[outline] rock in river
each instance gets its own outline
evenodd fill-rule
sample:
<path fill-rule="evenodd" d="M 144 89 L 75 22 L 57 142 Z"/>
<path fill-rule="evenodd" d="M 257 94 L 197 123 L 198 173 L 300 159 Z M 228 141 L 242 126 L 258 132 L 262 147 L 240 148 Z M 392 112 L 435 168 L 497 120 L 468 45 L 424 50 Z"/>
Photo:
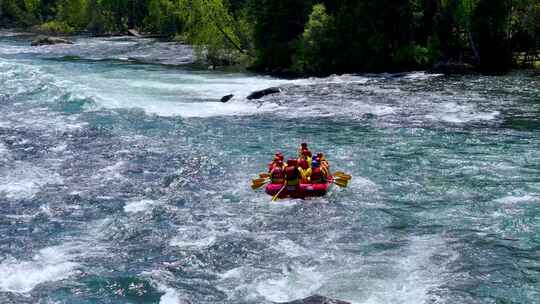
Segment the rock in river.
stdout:
<path fill-rule="evenodd" d="M 61 38 L 57 37 L 41 36 L 39 36 L 31 42 L 32 47 L 33 46 L 51 45 L 60 44 L 73 44 L 73 42 L 66 39 Z"/>
<path fill-rule="evenodd" d="M 332 299 L 318 295 L 314 295 L 304 299 L 292 301 L 293 302 L 279 303 L 275 303 L 278 304 L 351 304 L 348 302 L 337 300 Z"/>
<path fill-rule="evenodd" d="M 247 97 L 248 100 L 259 99 L 265 96 L 272 94 L 280 93 L 281 92 L 281 88 L 277 87 L 272 87 L 266 89 L 253 92 Z"/>
<path fill-rule="evenodd" d="M 223 96 L 220 100 L 222 103 L 225 103 L 231 100 L 234 96 L 234 94 L 231 94 Z"/>

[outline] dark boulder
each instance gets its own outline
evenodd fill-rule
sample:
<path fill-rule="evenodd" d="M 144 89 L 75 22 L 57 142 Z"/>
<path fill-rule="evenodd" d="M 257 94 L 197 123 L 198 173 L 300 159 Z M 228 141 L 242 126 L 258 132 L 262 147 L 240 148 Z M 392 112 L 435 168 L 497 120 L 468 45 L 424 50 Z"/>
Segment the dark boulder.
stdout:
<path fill-rule="evenodd" d="M 231 100 L 234 96 L 233 94 L 229 94 L 229 95 L 224 96 L 219 100 L 223 103 L 225 103 Z"/>
<path fill-rule="evenodd" d="M 332 299 L 318 295 L 314 295 L 304 299 L 292 301 L 293 302 L 275 303 L 278 304 L 351 304 L 351 303 L 343 301 L 337 300 Z"/>
<path fill-rule="evenodd" d="M 73 44 L 73 42 L 63 38 L 55 37 L 43 36 L 39 36 L 31 42 L 32 47 L 33 46 L 51 45 L 62 44 Z"/>
<path fill-rule="evenodd" d="M 259 99 L 265 96 L 273 94 L 280 93 L 281 92 L 281 88 L 277 87 L 272 87 L 266 89 L 253 92 L 247 97 L 248 100 Z"/>

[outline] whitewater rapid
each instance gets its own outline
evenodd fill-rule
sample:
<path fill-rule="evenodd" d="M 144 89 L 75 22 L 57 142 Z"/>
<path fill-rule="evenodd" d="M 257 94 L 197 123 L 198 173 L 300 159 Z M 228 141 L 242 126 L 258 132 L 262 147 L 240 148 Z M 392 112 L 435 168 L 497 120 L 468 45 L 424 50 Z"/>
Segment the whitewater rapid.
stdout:
<path fill-rule="evenodd" d="M 540 160 L 539 77 L 527 72 L 498 77 L 433 75 L 425 73 L 347 75 L 289 80 L 229 71 L 208 71 L 195 65 L 190 47 L 147 39 L 74 37 L 75 45 L 31 48 L 25 35 L 2 32 L 0 36 L 0 229 L 0 303 L 273 303 L 320 294 L 357 303 L 536 303 L 540 292 L 536 283 L 540 224 L 538 165 Z M 264 193 L 252 191 L 248 182 L 261 171 L 277 149 L 291 156 L 301 141 L 307 141 L 314 150 L 326 152 L 334 170 L 343 170 L 355 176 L 347 189 L 334 188 L 328 197 L 306 201 L 288 200 L 272 203 Z M 245 99 L 252 91 L 277 86 L 283 91 L 255 102 Z M 218 100 L 226 94 L 236 95 L 228 104 Z"/>

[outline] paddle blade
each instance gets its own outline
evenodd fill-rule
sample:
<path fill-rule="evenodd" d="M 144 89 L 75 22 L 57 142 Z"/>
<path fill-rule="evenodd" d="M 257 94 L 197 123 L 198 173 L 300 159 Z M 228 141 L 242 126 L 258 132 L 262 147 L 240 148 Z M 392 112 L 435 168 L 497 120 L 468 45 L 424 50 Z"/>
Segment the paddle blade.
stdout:
<path fill-rule="evenodd" d="M 255 190 L 256 190 L 267 184 L 266 182 L 264 183 L 253 183 L 251 186 L 252 189 Z"/>
<path fill-rule="evenodd" d="M 259 179 L 253 179 L 252 182 L 253 183 L 255 184 L 264 183 L 268 181 L 268 179 L 261 178 Z"/>
<path fill-rule="evenodd" d="M 348 186 L 348 182 L 347 181 L 336 179 L 338 180 L 334 180 L 333 183 L 340 187 L 345 188 Z"/>
<path fill-rule="evenodd" d="M 268 173 L 261 173 L 260 172 L 259 177 L 264 179 L 269 178 L 270 178 L 270 174 Z"/>
<path fill-rule="evenodd" d="M 333 175 L 342 179 L 349 180 L 353 179 L 352 178 L 352 176 L 346 173 L 339 171 L 338 171 L 333 174 Z"/>

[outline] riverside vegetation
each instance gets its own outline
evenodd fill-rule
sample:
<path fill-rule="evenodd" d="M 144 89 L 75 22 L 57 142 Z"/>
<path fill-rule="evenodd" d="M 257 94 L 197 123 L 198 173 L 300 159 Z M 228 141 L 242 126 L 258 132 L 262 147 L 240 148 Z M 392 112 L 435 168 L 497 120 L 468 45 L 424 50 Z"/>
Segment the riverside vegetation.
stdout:
<path fill-rule="evenodd" d="M 517 66 L 529 66 L 537 64 L 540 45 L 540 0 L 317 0 L 290 0 L 286 1 L 258 0 L 0 0 L 0 25 L 6 27 L 35 27 L 42 31 L 56 33 L 71 33 L 85 31 L 95 34 L 121 32 L 134 28 L 149 33 L 183 41 L 194 45 L 200 57 L 207 59 L 213 64 L 221 65 L 241 62 L 258 71 L 320 75 L 324 74 L 369 71 L 393 71 L 430 68 L 439 63 L 471 66 L 484 73 L 503 73 Z"/>

